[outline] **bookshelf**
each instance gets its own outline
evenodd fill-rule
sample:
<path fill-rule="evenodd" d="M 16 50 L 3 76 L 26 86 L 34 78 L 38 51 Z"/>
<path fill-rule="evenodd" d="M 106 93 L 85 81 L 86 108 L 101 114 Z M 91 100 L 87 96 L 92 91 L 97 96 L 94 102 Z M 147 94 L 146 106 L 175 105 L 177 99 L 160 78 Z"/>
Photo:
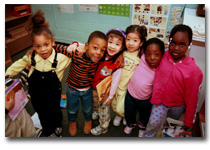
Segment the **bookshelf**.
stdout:
<path fill-rule="evenodd" d="M 31 37 L 30 37 L 29 33 L 25 30 L 25 26 L 29 18 L 32 14 L 31 9 L 29 4 L 5 4 L 5 65 L 7 65 L 6 62 L 10 62 L 9 60 L 10 56 L 11 56 L 19 52 L 32 45 Z"/>

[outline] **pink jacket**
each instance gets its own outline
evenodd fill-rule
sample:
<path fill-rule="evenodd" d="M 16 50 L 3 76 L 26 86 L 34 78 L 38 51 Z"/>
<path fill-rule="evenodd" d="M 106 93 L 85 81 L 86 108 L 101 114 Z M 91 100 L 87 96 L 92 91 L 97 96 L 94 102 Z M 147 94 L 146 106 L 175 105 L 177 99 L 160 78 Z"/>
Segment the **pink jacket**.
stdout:
<path fill-rule="evenodd" d="M 166 51 L 162 60 L 156 71 L 156 73 L 154 81 L 153 92 L 151 100 L 152 105 L 153 104 L 163 104 L 166 106 L 175 106 L 186 105 L 186 109 L 185 113 L 184 124 L 185 126 L 192 127 L 194 122 L 197 106 L 199 89 L 201 88 L 202 78 L 203 80 L 203 74 L 201 70 L 195 63 L 195 59 L 188 56 L 187 56 L 181 61 L 174 63 L 172 58 L 169 53 L 169 51 Z"/>
<path fill-rule="evenodd" d="M 152 94 L 154 78 L 156 69 L 151 69 L 145 60 L 145 56 L 144 53 L 141 57 L 141 59 L 139 65 L 136 69 L 130 80 L 128 84 L 128 90 L 132 97 L 133 97 L 140 100 L 145 100 L 150 98 Z"/>

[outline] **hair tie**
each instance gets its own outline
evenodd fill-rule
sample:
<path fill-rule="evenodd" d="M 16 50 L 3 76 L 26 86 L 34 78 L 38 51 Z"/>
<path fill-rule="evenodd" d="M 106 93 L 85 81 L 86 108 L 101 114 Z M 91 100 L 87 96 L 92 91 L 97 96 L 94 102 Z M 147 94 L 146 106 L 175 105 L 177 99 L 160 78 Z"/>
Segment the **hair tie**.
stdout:
<path fill-rule="evenodd" d="M 121 33 L 123 33 L 121 34 L 125 37 L 123 38 L 126 38 L 126 34 L 124 33 L 125 32 L 117 28 L 113 28 L 115 29 L 112 29 L 106 32 L 106 35 L 111 31 L 115 30 L 113 31 L 119 31 Z"/>

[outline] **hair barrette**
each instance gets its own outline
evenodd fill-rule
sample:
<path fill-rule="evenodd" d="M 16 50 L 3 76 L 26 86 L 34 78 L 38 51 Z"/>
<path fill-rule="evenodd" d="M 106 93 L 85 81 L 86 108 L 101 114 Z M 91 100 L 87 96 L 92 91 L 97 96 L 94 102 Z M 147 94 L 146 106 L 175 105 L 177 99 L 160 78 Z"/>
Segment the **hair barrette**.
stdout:
<path fill-rule="evenodd" d="M 124 33 L 125 32 L 117 28 L 113 28 L 115 29 L 112 29 L 106 32 L 106 36 L 110 31 L 114 31 L 113 30 L 121 32 L 124 37 L 125 38 L 126 38 L 126 34 Z"/>

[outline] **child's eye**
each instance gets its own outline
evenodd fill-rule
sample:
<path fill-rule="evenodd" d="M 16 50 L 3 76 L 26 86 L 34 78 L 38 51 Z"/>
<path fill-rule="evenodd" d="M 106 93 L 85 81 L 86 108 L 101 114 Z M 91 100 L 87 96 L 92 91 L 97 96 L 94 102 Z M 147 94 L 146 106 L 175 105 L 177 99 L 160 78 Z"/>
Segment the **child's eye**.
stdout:
<path fill-rule="evenodd" d="M 112 41 L 107 41 L 110 43 L 112 43 Z"/>
<path fill-rule="evenodd" d="M 176 43 L 172 41 L 169 43 L 173 46 L 177 44 Z"/>
<path fill-rule="evenodd" d="M 184 47 L 186 45 L 184 43 L 180 43 L 180 47 Z"/>
<path fill-rule="evenodd" d="M 156 53 L 155 55 L 156 57 L 160 55 Z"/>
<path fill-rule="evenodd" d="M 41 46 L 36 46 L 37 49 L 41 48 L 39 47 Z"/>
<path fill-rule="evenodd" d="M 93 48 L 96 50 L 99 48 L 95 47 Z"/>
<path fill-rule="evenodd" d="M 45 44 L 45 46 L 48 46 L 50 44 Z"/>
<path fill-rule="evenodd" d="M 146 56 L 150 56 L 150 53 L 147 53 Z"/>

